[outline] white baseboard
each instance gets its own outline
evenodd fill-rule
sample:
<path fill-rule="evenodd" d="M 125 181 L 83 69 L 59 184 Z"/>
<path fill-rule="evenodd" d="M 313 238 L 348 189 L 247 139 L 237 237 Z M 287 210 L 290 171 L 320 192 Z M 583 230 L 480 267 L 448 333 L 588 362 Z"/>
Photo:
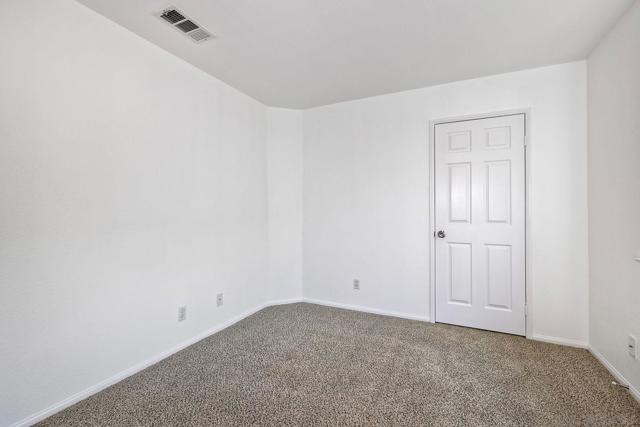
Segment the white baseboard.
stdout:
<path fill-rule="evenodd" d="M 588 343 L 581 341 L 564 338 L 555 337 L 536 334 L 531 335 L 527 338 L 534 340 L 554 344 L 567 346 L 584 349 L 588 349 L 589 347 Z"/>
<path fill-rule="evenodd" d="M 274 300 L 269 302 L 264 305 L 264 307 L 274 306 L 290 304 L 303 302 L 303 298 L 302 297 L 299 297 L 295 298 L 279 300 Z"/>
<path fill-rule="evenodd" d="M 618 383 L 629 386 L 629 392 L 640 404 L 640 391 L 631 384 L 598 350 L 591 346 L 588 349 L 595 358 L 603 365 L 604 365 L 616 380 Z"/>
<path fill-rule="evenodd" d="M 429 322 L 430 320 L 429 316 L 423 316 L 415 315 L 399 312 L 378 309 L 361 306 L 338 303 L 330 301 L 308 298 L 302 298 L 302 302 L 350 310 L 395 317 L 412 320 L 416 320 L 425 322 Z"/>
<path fill-rule="evenodd" d="M 153 365 L 187 347 L 236 323 L 269 306 L 281 305 L 302 302 L 363 312 L 426 322 L 430 321 L 429 316 L 420 316 L 399 312 L 378 309 L 309 298 L 292 298 L 294 299 L 276 300 L 267 302 L 244 312 L 222 323 L 175 346 L 137 364 L 46 408 L 11 425 L 11 427 L 23 427 L 30 426 L 116 383 Z M 620 383 L 631 386 L 629 390 L 633 397 L 640 402 L 640 393 L 595 349 L 582 342 L 561 338 L 538 335 L 532 335 L 531 339 L 555 344 L 566 345 L 574 347 L 589 349 L 596 359 L 602 363 Z"/>
<path fill-rule="evenodd" d="M 246 311 L 230 319 L 171 348 L 149 358 L 102 381 L 68 397 L 40 411 L 10 425 L 10 427 L 25 427 L 30 426 L 49 417 L 58 412 L 108 387 L 121 381 L 126 378 L 139 372 L 148 367 L 153 365 L 185 348 L 222 330 L 246 318 L 267 307 L 272 306 L 301 302 L 303 298 L 294 298 L 294 299 L 270 301 Z"/>

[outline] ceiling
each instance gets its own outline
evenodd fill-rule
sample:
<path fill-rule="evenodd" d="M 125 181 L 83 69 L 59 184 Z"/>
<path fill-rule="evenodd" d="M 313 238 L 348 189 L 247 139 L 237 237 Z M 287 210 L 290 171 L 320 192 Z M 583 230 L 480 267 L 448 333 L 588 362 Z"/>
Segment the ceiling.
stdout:
<path fill-rule="evenodd" d="M 267 105 L 292 108 L 306 108 L 470 78 L 583 59 L 606 32 L 631 5 L 633 0 L 273 0 L 78 0 L 84 4 L 170 52 Z M 175 6 L 217 37 L 198 45 L 154 15 L 169 6 Z"/>

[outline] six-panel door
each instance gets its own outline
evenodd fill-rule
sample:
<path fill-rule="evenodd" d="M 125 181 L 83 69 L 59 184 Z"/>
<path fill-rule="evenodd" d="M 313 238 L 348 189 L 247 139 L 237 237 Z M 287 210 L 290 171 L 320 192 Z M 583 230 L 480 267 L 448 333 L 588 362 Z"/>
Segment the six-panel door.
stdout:
<path fill-rule="evenodd" d="M 435 125 L 435 218 L 436 232 L 443 231 L 436 237 L 436 321 L 520 335 L 525 334 L 525 115 L 520 114 L 507 116 Z"/>

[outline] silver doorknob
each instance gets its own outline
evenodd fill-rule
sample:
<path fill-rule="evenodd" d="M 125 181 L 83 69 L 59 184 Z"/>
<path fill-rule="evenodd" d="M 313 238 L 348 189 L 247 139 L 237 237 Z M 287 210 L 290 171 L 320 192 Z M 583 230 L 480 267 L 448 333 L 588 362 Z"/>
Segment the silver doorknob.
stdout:
<path fill-rule="evenodd" d="M 438 231 L 437 234 L 438 238 L 445 238 L 446 236 L 445 232 L 442 230 Z"/>

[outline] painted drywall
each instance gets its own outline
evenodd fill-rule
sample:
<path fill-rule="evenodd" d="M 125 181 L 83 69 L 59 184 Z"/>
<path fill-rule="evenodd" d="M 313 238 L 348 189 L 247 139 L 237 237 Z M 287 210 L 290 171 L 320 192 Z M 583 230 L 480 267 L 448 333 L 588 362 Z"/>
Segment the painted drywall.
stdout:
<path fill-rule="evenodd" d="M 0 28 L 0 259 L 0 426 L 16 422 L 264 303 L 267 298 L 267 180 L 266 159 L 267 109 L 261 104 L 71 0 L 12 0 L 2 2 L 4 24 Z M 177 323 L 178 306 L 187 305 L 187 321 Z M 224 292 L 224 306 L 216 309 L 217 292 Z"/>
<path fill-rule="evenodd" d="M 627 334 L 633 334 L 640 340 L 640 263 L 633 259 L 640 256 L 640 24 L 640 2 L 636 1 L 633 7 L 592 53 L 588 61 L 589 137 L 588 150 L 589 241 L 590 259 L 590 344 L 635 388 L 637 397 L 640 389 L 640 360 L 635 360 L 627 354 Z"/>
<path fill-rule="evenodd" d="M 269 272 L 268 279 L 271 300 L 287 300 L 293 298 L 302 298 L 302 137 L 302 112 L 295 110 L 269 108 L 267 112 L 267 159 L 268 181 L 268 216 Z"/>
<path fill-rule="evenodd" d="M 581 62 L 479 79 L 303 111 L 267 108 L 72 1 L 11 0 L 2 5 L 6 24 L 0 28 L 0 193 L 0 300 L 4 304 L 0 313 L 0 423 L 16 422 L 182 345 L 272 301 L 304 298 L 345 307 L 423 319 L 429 317 L 428 248 L 428 120 L 522 107 L 532 108 L 531 202 L 533 312 L 537 336 L 577 343 L 587 342 L 585 64 Z M 177 323 L 177 307 L 188 305 L 187 322 Z M 215 308 L 215 293 L 225 292 L 224 307 Z M 354 294 L 351 279 L 360 278 L 362 290 Z"/>
<path fill-rule="evenodd" d="M 530 333 L 535 337 L 586 346 L 588 335 L 587 192 L 586 183 L 586 63 L 583 61 L 460 82 L 311 109 L 304 112 L 303 191 L 303 282 L 305 298 L 402 314 L 419 318 L 430 317 L 429 250 L 429 178 L 428 127 L 429 120 L 522 108 L 531 108 L 529 160 L 531 166 L 529 187 L 530 265 L 528 283 L 532 288 L 530 307 L 534 328 Z M 352 279 L 360 279 L 360 291 L 352 290 Z"/>
<path fill-rule="evenodd" d="M 304 108 L 466 79 L 583 59 L 594 45 L 623 13 L 633 0 L 408 0 L 402 1 L 368 0 L 280 0 L 274 1 L 180 0 L 173 3 L 217 36 L 216 41 L 195 48 L 167 29 L 163 22 L 149 17 L 171 4 L 169 0 L 78 0 L 169 51 L 269 105 L 290 108 Z"/>

